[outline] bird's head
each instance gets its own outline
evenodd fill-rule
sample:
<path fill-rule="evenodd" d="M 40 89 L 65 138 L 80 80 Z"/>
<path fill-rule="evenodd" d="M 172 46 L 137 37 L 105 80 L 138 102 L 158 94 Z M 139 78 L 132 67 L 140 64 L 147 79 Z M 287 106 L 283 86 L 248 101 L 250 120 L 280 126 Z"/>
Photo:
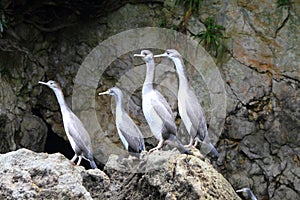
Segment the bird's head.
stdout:
<path fill-rule="evenodd" d="M 140 54 L 134 54 L 134 56 L 138 57 L 142 57 L 142 59 L 146 62 L 150 62 L 148 61 L 153 60 L 153 53 L 151 51 L 147 50 L 142 50 Z"/>
<path fill-rule="evenodd" d="M 98 93 L 99 97 L 101 95 L 105 95 L 120 96 L 122 94 L 121 90 L 117 87 L 113 87 L 104 92 Z"/>
<path fill-rule="evenodd" d="M 49 82 L 45 82 L 39 81 L 39 84 L 42 84 L 47 86 L 53 90 L 61 90 L 61 88 L 59 84 L 59 83 L 56 82 L 52 80 L 47 81 Z"/>
<path fill-rule="evenodd" d="M 179 52 L 177 50 L 173 49 L 167 49 L 163 54 L 155 55 L 154 54 L 154 58 L 159 57 L 167 57 L 171 59 L 177 58 L 181 58 L 181 56 Z"/>

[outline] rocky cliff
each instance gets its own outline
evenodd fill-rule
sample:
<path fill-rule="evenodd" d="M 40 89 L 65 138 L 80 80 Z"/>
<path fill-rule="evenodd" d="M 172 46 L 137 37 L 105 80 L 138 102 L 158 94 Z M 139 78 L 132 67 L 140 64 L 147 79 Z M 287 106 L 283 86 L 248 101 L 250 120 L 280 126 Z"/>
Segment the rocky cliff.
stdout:
<path fill-rule="evenodd" d="M 53 154 L 41 153 L 36 153 L 26 149 L 19 149 L 19 150 L 0 155 L 0 169 L 1 179 L 0 183 L 1 199 L 163 199 L 240 199 L 231 186 L 209 163 L 209 161 L 195 156 L 179 155 L 178 152 L 157 152 L 152 154 L 140 163 L 136 160 L 128 159 L 119 160 L 118 156 L 112 155 L 106 167 L 106 174 L 98 169 L 85 170 L 82 166 L 75 166 L 60 153 Z M 135 165 L 133 161 L 138 162 Z"/>
<path fill-rule="evenodd" d="M 192 14 L 186 25 L 185 34 L 189 37 L 207 29 L 204 23 L 207 17 L 212 17 L 219 24 L 225 27 L 225 43 L 227 50 L 214 69 L 218 70 L 224 84 L 224 92 L 226 101 L 222 104 L 225 111 L 223 126 L 217 127 L 222 131 L 213 138 L 220 155 L 218 170 L 236 189 L 247 187 L 251 188 L 259 199 L 299 199 L 300 165 L 299 133 L 300 129 L 300 110 L 299 31 L 300 6 L 297 0 L 290 0 L 288 5 L 278 6 L 277 1 L 214 0 L 203 1 L 200 9 Z M 174 6 L 174 1 L 102 1 L 101 6 L 92 0 L 89 5 L 77 0 L 74 4 L 62 4 L 57 1 L 46 3 L 13 2 L 9 0 L 3 0 L 1 4 L 0 11 L 4 13 L 7 19 L 7 24 L 1 33 L 0 44 L 0 152 L 5 153 L 25 147 L 37 152 L 51 152 L 60 151 L 66 153 L 72 151 L 68 145 L 62 125 L 60 112 L 52 91 L 38 86 L 38 81 L 52 79 L 59 81 L 62 85 L 67 100 L 70 105 L 74 102 L 74 92 L 73 88 L 79 69 L 92 50 L 107 39 L 123 31 L 152 26 L 171 29 L 173 25 L 178 25 L 188 9 L 181 5 Z M 133 59 L 132 54 L 141 49 L 132 49 L 111 62 L 99 79 L 91 80 L 97 83 L 95 93 L 122 82 L 123 88 L 130 97 L 126 104 L 130 113 L 147 137 L 146 143 L 149 148 L 157 142 L 152 138 L 141 112 L 140 91 L 133 83 L 142 83 L 144 74 L 142 62 Z M 96 121 L 90 120 L 88 111 L 79 113 L 86 126 L 90 127 L 96 123 L 101 125 L 102 130 L 98 132 L 90 130 L 97 164 L 106 164 L 111 153 L 125 156 L 126 152 L 122 148 L 114 124 L 110 98 L 96 98 L 94 94 L 91 99 L 95 100 Z M 203 75 L 196 70 L 200 66 L 187 63 L 187 69 L 191 82 L 208 117 L 210 133 L 214 133 L 216 110 L 212 109 L 216 99 L 211 98 L 213 93 Z M 166 67 L 157 74 L 156 83 L 176 112 L 176 96 L 173 89 L 177 82 L 176 74 L 173 67 Z M 107 58 L 117 51 L 115 46 L 110 45 L 100 54 Z M 178 116 L 177 122 L 181 134 L 185 131 Z M 106 60 L 95 60 L 99 66 Z M 84 83 L 89 84 L 89 77 L 85 77 Z M 135 70 L 125 78 L 134 65 Z M 154 186 L 158 192 L 165 189 Z M 172 66 L 166 61 L 160 61 L 165 65 Z M 83 105 L 89 109 L 91 105 Z M 153 49 L 155 53 L 161 50 Z M 63 143 L 59 148 L 57 143 Z M 134 93 L 129 92 L 134 88 Z"/>

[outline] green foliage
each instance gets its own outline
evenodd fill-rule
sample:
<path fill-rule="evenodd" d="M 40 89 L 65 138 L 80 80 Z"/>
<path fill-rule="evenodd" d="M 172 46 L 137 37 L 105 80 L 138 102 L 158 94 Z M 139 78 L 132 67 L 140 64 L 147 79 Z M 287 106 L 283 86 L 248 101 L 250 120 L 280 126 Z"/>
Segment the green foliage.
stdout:
<path fill-rule="evenodd" d="M 4 31 L 4 27 L 7 27 L 7 22 L 4 14 L 2 12 L 0 20 L 0 32 L 2 33 Z"/>
<path fill-rule="evenodd" d="M 199 41 L 198 45 L 203 44 L 207 51 L 209 51 L 212 55 L 216 57 L 217 61 L 217 62 L 221 62 L 224 58 L 223 53 L 227 50 L 228 50 L 224 43 L 224 39 L 226 39 L 226 38 L 223 33 L 225 31 L 225 27 L 216 23 L 214 19 L 210 17 L 209 17 L 203 22 L 201 22 L 205 25 L 206 29 L 207 30 L 201 31 L 194 36 L 194 38 L 199 40 Z M 182 32 L 184 32 L 186 27 L 187 22 L 194 11 L 199 10 L 201 8 L 203 0 L 175 0 L 175 5 L 181 4 L 185 6 L 188 6 L 188 10 L 185 14 L 181 22 L 177 25 L 173 25 L 171 29 L 175 31 Z M 160 23 L 160 25 L 165 25 L 168 23 Z"/>
<path fill-rule="evenodd" d="M 158 25 L 158 26 L 163 28 L 167 27 L 167 23 L 166 20 L 162 19 L 160 19 Z"/>
<path fill-rule="evenodd" d="M 290 5 L 290 0 L 277 0 L 277 7 L 288 6 Z"/>
<path fill-rule="evenodd" d="M 4 28 L 7 28 L 7 22 L 6 17 L 4 12 L 4 8 L 2 6 L 0 2 L 0 35 L 4 30 Z"/>
<path fill-rule="evenodd" d="M 203 41 L 206 49 L 211 52 L 214 53 L 215 56 L 218 56 L 218 50 L 223 49 L 224 49 L 223 39 L 226 37 L 223 34 L 224 29 L 225 31 L 225 27 L 216 23 L 215 20 L 209 17 L 205 20 L 205 22 L 204 23 L 206 27 L 206 30 L 200 32 L 195 35 L 194 38 L 196 38 L 200 39 L 199 43 L 200 45 Z"/>
<path fill-rule="evenodd" d="M 180 3 L 184 5 L 189 6 L 189 9 L 195 10 L 199 10 L 200 9 L 202 4 L 202 0 L 176 0 L 175 3 L 175 5 L 181 4 Z"/>

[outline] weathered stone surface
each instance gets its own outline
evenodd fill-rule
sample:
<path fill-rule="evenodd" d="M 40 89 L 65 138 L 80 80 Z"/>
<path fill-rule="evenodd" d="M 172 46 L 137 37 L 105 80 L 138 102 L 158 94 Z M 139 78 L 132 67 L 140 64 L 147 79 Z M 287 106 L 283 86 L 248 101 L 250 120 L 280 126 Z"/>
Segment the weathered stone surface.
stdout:
<path fill-rule="evenodd" d="M 271 86 L 272 82 L 271 77 L 266 74 L 261 74 L 241 64 L 235 60 L 231 58 L 224 66 L 224 72 L 227 76 L 226 75 L 226 80 L 237 99 L 244 105 L 250 103 L 250 101 L 254 99 L 259 100 L 264 96 L 270 94 L 271 90 Z"/>
<path fill-rule="evenodd" d="M 59 153 L 50 155 L 45 153 L 36 153 L 26 149 L 19 149 L 19 150 L 0 155 L 0 173 L 1 177 L 0 186 L 0 198 L 3 199 L 92 199 L 93 194 L 99 199 L 103 199 L 104 192 L 109 185 L 109 178 L 103 172 L 98 169 L 86 171 L 82 166 L 73 166 L 69 160 Z M 95 193 L 95 189 L 99 190 L 99 193 Z"/>
<path fill-rule="evenodd" d="M 225 169 L 224 174 L 235 188 L 250 187 L 259 199 L 272 199 L 279 196 L 284 199 L 290 198 L 294 199 L 299 197 L 294 186 L 290 187 L 289 182 L 293 185 L 299 180 L 292 175 L 286 176 L 285 166 L 293 166 L 298 172 L 299 168 L 299 144 L 299 115 L 299 79 L 300 75 L 299 66 L 299 44 L 299 37 L 294 36 L 299 34 L 299 29 L 294 28 L 299 25 L 299 6 L 292 1 L 290 6 L 278 7 L 273 1 L 221 1 L 215 0 L 205 4 L 201 10 L 201 16 L 204 18 L 211 15 L 215 16 L 219 23 L 226 27 L 226 35 L 230 37 L 226 42 L 232 54 L 229 60 L 222 65 L 222 72 L 227 83 L 227 115 L 224 134 L 218 148 L 223 150 Z M 282 157 L 284 148 L 288 152 Z"/>
<path fill-rule="evenodd" d="M 110 187 L 110 180 L 109 178 L 103 171 L 99 170 L 89 170 L 85 171 L 82 171 L 81 174 L 83 181 L 83 185 L 88 191 L 91 195 L 93 199 L 100 199 L 98 200 L 105 199 L 109 199 L 110 195 L 110 192 L 108 192 Z"/>
<path fill-rule="evenodd" d="M 256 128 L 255 124 L 249 121 L 247 115 L 248 117 L 248 113 L 245 107 L 242 107 L 233 114 L 235 115 L 231 115 L 226 118 L 226 131 L 225 133 L 228 138 L 237 139 L 241 139 L 245 137 L 247 135 L 249 135 L 255 132 Z"/>
<path fill-rule="evenodd" d="M 143 156 L 142 164 L 135 158 L 121 159 L 115 155 L 111 156 L 105 168 L 109 178 L 105 173 L 98 169 L 85 170 L 82 166 L 73 166 L 70 161 L 60 154 L 56 154 L 36 153 L 26 149 L 19 149 L 19 150 L 0 155 L 0 174 L 2 178 L 0 182 L 0 198 L 3 199 L 156 199 L 160 198 L 171 199 L 240 199 L 231 186 L 196 149 L 194 151 L 195 156 L 180 155 L 177 151 L 172 151 L 156 152 L 148 156 L 147 154 Z"/>
<path fill-rule="evenodd" d="M 25 114 L 21 123 L 21 127 L 20 142 L 20 146 L 30 149 L 37 152 L 42 152 L 44 149 L 48 129 L 45 123 L 39 118 L 33 115 Z"/>
<path fill-rule="evenodd" d="M 116 199 L 170 199 L 240 199 L 231 186 L 211 165 L 208 160 L 205 160 L 198 150 L 193 151 L 196 156 L 189 156 L 176 153 L 178 152 L 168 151 L 164 151 L 156 152 L 144 157 L 145 163 L 141 164 L 133 164 L 132 159 L 123 159 L 121 164 L 117 157 L 111 157 L 105 167 L 105 171 L 110 174 L 112 178 L 117 178 L 111 180 L 113 185 L 117 186 L 118 190 L 115 193 Z M 129 172 L 133 172 L 133 174 L 127 173 Z"/>
<path fill-rule="evenodd" d="M 16 103 L 17 102 L 16 97 L 7 81 L 1 78 L 0 81 L 0 99 L 1 97 L 0 106 L 0 152 L 3 153 L 17 149 L 16 148 L 16 141 L 14 140 L 16 131 L 18 130 L 19 126 L 19 121 L 14 114 L 15 113 L 15 109 Z"/>
<path fill-rule="evenodd" d="M 226 122 L 217 147 L 221 155 L 221 163 L 220 170 L 235 188 L 250 187 L 259 199 L 268 199 L 283 197 L 299 198 L 299 134 L 300 130 L 299 89 L 300 74 L 299 67 L 299 39 L 300 7 L 298 1 L 292 0 L 290 6 L 277 7 L 276 2 L 272 0 L 248 1 L 243 0 L 233 1 L 212 0 L 203 2 L 201 9 L 193 14 L 187 24 L 187 34 L 194 34 L 206 29 L 202 22 L 208 17 L 213 17 L 226 28 L 225 34 L 228 38 L 225 42 L 230 52 L 219 69 L 226 84 Z M 52 21 L 46 32 L 28 21 L 39 16 L 25 17 L 27 21 L 9 25 L 0 41 L 0 72 L 0 152 L 8 152 L 26 145 L 41 152 L 43 146 L 42 142 L 44 135 L 33 139 L 38 142 L 38 146 L 28 141 L 27 133 L 37 133 L 39 128 L 44 129 L 43 123 L 34 116 L 42 116 L 44 120 L 55 133 L 66 139 L 62 124 L 60 113 L 54 94 L 50 90 L 38 86 L 37 81 L 43 79 L 54 79 L 60 82 L 64 90 L 67 102 L 71 105 L 74 79 L 83 60 L 94 47 L 107 38 L 124 30 L 138 27 L 168 25 L 166 26 L 178 25 L 185 13 L 185 8 L 181 6 L 174 6 L 174 1 L 168 0 L 163 3 L 136 4 L 109 1 L 109 6 L 116 2 L 117 9 L 95 18 L 78 18 L 74 15 L 58 15 L 73 25 L 54 31 L 50 31 L 56 24 L 61 24 L 61 20 Z M 108 98 L 95 100 L 99 106 L 98 119 L 103 127 L 103 136 L 97 138 L 98 132 L 91 132 L 95 154 L 100 162 L 106 162 L 108 154 L 114 151 L 119 155 L 126 155 L 117 135 L 111 110 L 101 110 L 102 106 L 109 107 L 112 101 Z M 125 71 L 140 64 L 128 55 L 121 55 L 107 70 L 99 82 L 100 89 L 106 89 L 116 84 Z M 151 135 L 143 117 L 140 106 L 140 90 L 137 90 L 127 104 L 130 112 L 147 137 Z M 202 83 L 195 86 L 197 95 L 202 99 L 208 118 L 212 118 L 209 106 L 211 99 L 203 81 L 193 73 L 193 67 L 187 65 L 191 83 Z M 168 70 L 162 79 L 164 86 L 177 85 L 174 71 Z M 81 116 L 88 125 L 95 122 L 87 118 L 89 109 Z M 137 70 L 137 77 L 128 77 L 135 81 L 144 74 L 143 70 Z M 176 111 L 176 99 L 170 98 L 170 103 Z M 174 91 L 159 87 L 167 95 Z M 150 144 L 156 144 L 156 140 L 148 139 Z M 115 50 L 109 47 L 107 54 Z M 103 147 L 102 143 L 107 143 L 108 149 Z M 168 194 L 167 198 L 173 198 L 172 194 Z M 85 81 L 89 81 L 89 77 L 85 77 Z M 32 118 L 34 123 L 28 124 Z M 180 132 L 184 130 L 181 125 Z"/>

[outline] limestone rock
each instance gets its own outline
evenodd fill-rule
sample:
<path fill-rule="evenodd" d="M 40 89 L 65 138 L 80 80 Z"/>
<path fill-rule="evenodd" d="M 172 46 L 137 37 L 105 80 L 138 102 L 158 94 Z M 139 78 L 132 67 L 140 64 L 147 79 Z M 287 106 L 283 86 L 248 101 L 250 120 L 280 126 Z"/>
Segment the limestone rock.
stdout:
<path fill-rule="evenodd" d="M 0 198 L 3 199 L 156 199 L 160 198 L 171 199 L 240 199 L 231 186 L 212 166 L 197 150 L 193 150 L 195 156 L 182 155 L 175 151 L 166 151 L 156 152 L 150 155 L 145 154 L 141 163 L 137 159 L 132 157 L 121 159 L 115 155 L 111 156 L 105 168 L 109 178 L 105 173 L 98 169 L 85 170 L 82 166 L 73 166 L 69 160 L 59 153 L 49 155 L 45 153 L 36 153 L 26 149 L 19 149 L 19 150 L 0 155 L 0 174 L 2 178 L 0 181 Z"/>
<path fill-rule="evenodd" d="M 241 64 L 234 59 L 230 59 L 224 66 L 224 70 L 226 74 L 226 80 L 237 99 L 244 104 L 248 104 L 253 98 L 258 99 L 262 98 L 262 97 L 271 92 L 271 86 L 272 82 L 270 77 L 265 74 L 260 74 L 253 70 Z"/>
<path fill-rule="evenodd" d="M 106 172 L 110 174 L 112 183 L 118 189 L 113 192 L 115 199 L 215 199 L 240 199 L 231 186 L 222 175 L 217 172 L 209 162 L 208 160 L 205 160 L 198 150 L 193 151 L 196 156 L 190 156 L 179 154 L 173 151 L 165 151 L 155 152 L 149 155 L 149 157 L 145 156 L 142 163 L 134 163 L 132 159 L 124 159 L 120 162 L 116 156 L 111 157 L 105 167 Z"/>
<path fill-rule="evenodd" d="M 36 153 L 26 149 L 19 149 L 19 150 L 7 153 L 8 154 L 0 154 L 0 176 L 2 177 L 0 183 L 0 199 L 92 199 L 91 194 L 94 194 L 94 189 L 98 189 L 100 193 L 109 185 L 109 179 L 103 172 L 98 169 L 90 170 L 86 170 L 80 166 L 73 166 L 69 160 L 59 153 L 49 155 L 45 153 Z M 96 196 L 101 199 L 102 192 Z M 90 189 L 91 193 L 87 190 Z"/>
<path fill-rule="evenodd" d="M 20 142 L 20 146 L 30 149 L 37 152 L 42 152 L 44 149 L 48 129 L 46 125 L 41 119 L 36 116 L 28 114 L 25 114 L 22 121 L 21 126 L 21 132 L 20 136 L 21 136 Z"/>
<path fill-rule="evenodd" d="M 4 79 L 0 78 L 0 152 L 7 152 L 13 150 L 17 149 L 16 148 L 15 134 L 19 128 L 19 121 L 14 114 L 17 100 L 17 98 L 7 80 L 2 80 Z"/>

